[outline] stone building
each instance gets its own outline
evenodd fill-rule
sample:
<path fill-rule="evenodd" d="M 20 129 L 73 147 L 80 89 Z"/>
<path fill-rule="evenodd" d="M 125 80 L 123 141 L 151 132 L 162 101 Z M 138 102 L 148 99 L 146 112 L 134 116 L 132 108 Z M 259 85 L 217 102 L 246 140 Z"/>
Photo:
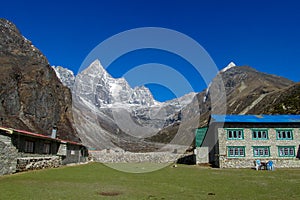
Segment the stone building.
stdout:
<path fill-rule="evenodd" d="M 300 167 L 300 115 L 212 115 L 210 121 L 209 126 L 197 129 L 196 132 L 196 146 L 195 151 L 197 163 L 206 163 L 208 162 L 217 167 L 224 168 L 249 168 L 254 167 L 254 160 L 260 160 L 264 162 L 272 160 L 276 168 L 285 168 Z"/>
<path fill-rule="evenodd" d="M 53 167 L 57 167 L 63 164 L 83 162 L 87 161 L 88 155 L 86 147 L 79 143 L 68 141 L 63 140 L 56 138 L 55 132 L 51 136 L 47 136 L 26 131 L 6 128 L 0 126 L 0 175 L 7 174 L 34 169 L 48 168 Z"/>

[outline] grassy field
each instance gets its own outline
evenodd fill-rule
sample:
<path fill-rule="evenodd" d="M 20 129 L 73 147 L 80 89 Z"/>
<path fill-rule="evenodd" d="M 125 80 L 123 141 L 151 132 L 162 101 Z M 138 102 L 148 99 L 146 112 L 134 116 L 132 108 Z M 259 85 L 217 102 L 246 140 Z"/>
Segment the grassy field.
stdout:
<path fill-rule="evenodd" d="M 278 169 L 274 171 L 257 171 L 249 169 L 213 169 L 196 166 L 191 166 L 179 165 L 177 168 L 167 167 L 161 170 L 150 173 L 138 174 L 123 173 L 109 168 L 104 165 L 96 163 L 91 164 L 53 169 L 34 171 L 5 176 L 0 176 L 0 199 L 78 199 L 185 199 L 290 199 L 300 199 L 300 169 Z"/>

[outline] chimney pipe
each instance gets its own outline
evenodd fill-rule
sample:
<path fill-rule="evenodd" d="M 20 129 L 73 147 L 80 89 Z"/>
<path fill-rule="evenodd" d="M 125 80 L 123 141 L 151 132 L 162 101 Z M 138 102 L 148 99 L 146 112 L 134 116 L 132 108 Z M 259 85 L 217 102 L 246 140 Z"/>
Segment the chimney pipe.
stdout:
<path fill-rule="evenodd" d="M 57 128 L 56 125 L 54 125 L 52 131 L 51 138 L 56 139 L 57 132 Z"/>

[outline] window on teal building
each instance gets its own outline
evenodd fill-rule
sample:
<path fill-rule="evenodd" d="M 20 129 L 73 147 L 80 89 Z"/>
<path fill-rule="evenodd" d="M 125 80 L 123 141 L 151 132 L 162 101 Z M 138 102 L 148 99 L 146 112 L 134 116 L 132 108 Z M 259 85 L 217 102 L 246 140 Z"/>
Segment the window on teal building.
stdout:
<path fill-rule="evenodd" d="M 269 157 L 270 155 L 270 147 L 266 146 L 254 146 L 253 149 L 253 156 L 256 157 Z"/>
<path fill-rule="evenodd" d="M 293 146 L 280 146 L 278 147 L 279 157 L 294 157 L 295 155 L 295 147 Z"/>
<path fill-rule="evenodd" d="M 252 139 L 255 140 L 268 140 L 268 130 L 264 129 L 253 129 L 252 132 Z"/>
<path fill-rule="evenodd" d="M 227 129 L 227 139 L 232 140 L 240 140 L 244 139 L 244 136 L 243 129 Z"/>
<path fill-rule="evenodd" d="M 288 130 L 278 129 L 280 130 L 276 130 L 276 136 L 278 140 L 293 140 L 293 132 L 292 130 Z"/>
<path fill-rule="evenodd" d="M 228 157 L 245 157 L 245 147 L 243 146 L 229 146 L 228 148 L 227 146 L 228 153 Z"/>

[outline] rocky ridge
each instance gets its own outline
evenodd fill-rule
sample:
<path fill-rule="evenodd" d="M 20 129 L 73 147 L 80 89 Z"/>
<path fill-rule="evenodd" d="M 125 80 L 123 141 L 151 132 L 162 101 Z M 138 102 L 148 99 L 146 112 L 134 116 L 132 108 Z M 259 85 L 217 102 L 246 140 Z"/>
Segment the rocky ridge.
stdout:
<path fill-rule="evenodd" d="M 70 90 L 61 84 L 54 71 L 50 66 L 48 61 L 44 55 L 28 40 L 21 34 L 14 24 L 5 19 L 0 19 L 0 71 L 1 75 L 0 86 L 0 126 L 11 127 L 39 133 L 50 136 L 53 126 L 58 126 L 58 137 L 69 140 L 80 141 L 73 126 L 72 111 L 72 103 Z"/>

